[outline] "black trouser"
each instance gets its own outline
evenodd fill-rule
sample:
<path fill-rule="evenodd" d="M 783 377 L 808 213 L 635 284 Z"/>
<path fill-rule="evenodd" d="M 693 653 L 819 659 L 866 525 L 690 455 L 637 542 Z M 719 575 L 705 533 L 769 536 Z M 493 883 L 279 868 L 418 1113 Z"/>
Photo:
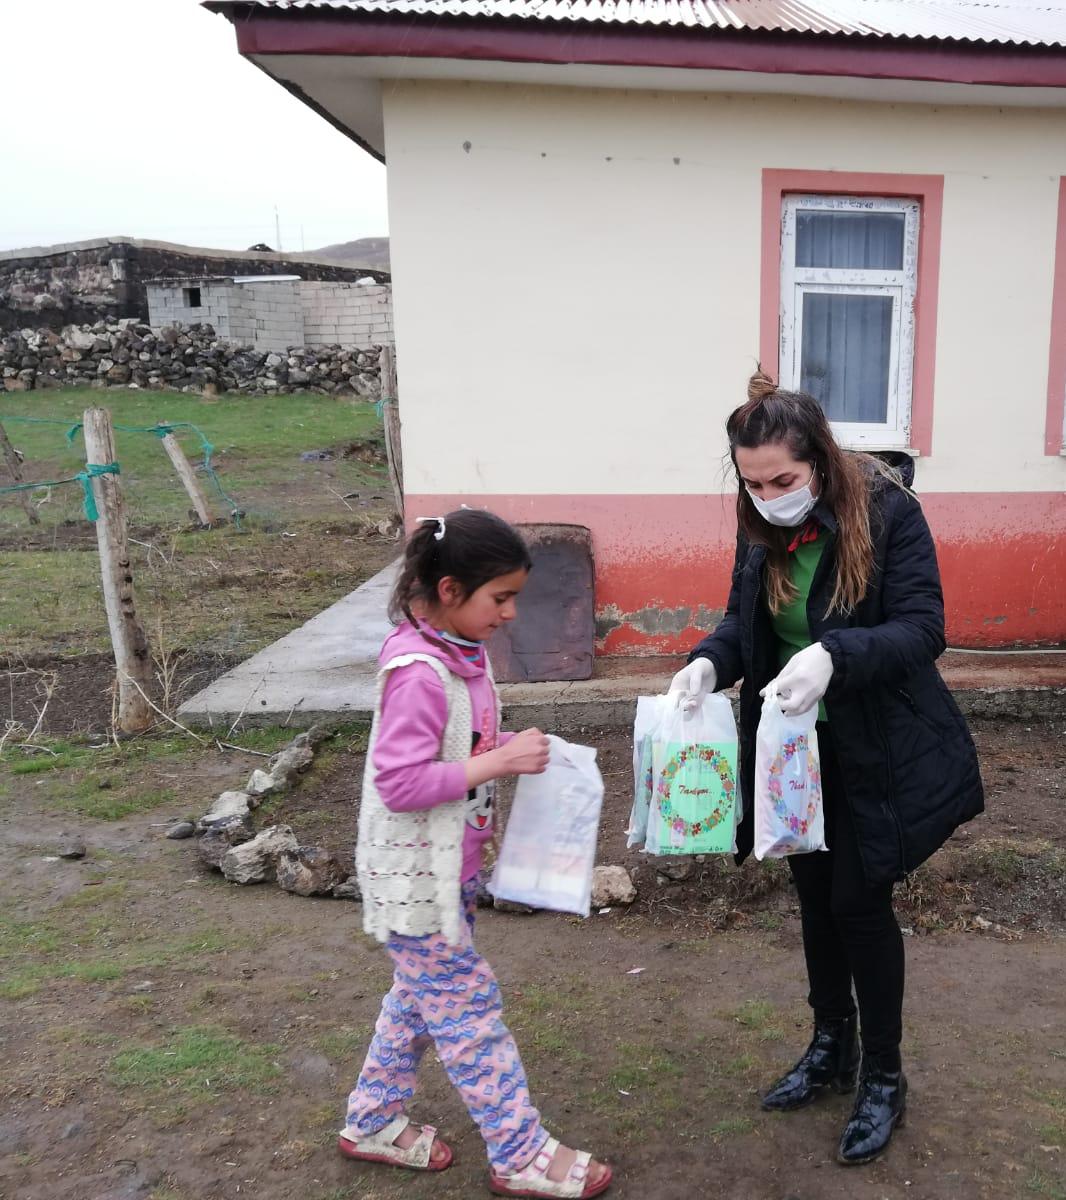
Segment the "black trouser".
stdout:
<path fill-rule="evenodd" d="M 828 725 L 820 722 L 817 727 L 821 762 L 826 840 L 830 850 L 790 857 L 789 862 L 800 900 L 804 948 L 810 985 L 809 1002 L 817 1019 L 840 1019 L 854 1014 L 853 982 L 859 1010 L 863 1050 L 867 1055 L 898 1056 L 902 1033 L 902 1006 L 904 986 L 904 953 L 902 936 L 892 908 L 892 883 L 870 887 L 866 884 L 854 827 Z"/>

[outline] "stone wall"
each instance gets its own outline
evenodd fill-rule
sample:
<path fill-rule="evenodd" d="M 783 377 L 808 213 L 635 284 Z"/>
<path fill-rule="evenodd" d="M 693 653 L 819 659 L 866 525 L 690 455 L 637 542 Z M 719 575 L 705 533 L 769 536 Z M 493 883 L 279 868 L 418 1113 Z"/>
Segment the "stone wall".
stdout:
<path fill-rule="evenodd" d="M 381 284 L 389 279 L 388 273 L 351 264 L 345 265 L 310 256 L 246 251 L 223 251 L 129 238 L 112 238 L 0 252 L 0 331 L 43 326 L 59 331 L 63 326 L 132 316 L 148 322 L 149 316 L 145 284 L 150 281 L 173 278 L 297 274 L 303 279 L 330 282 L 351 282 L 369 275 Z"/>
<path fill-rule="evenodd" d="M 294 347 L 280 353 L 219 338 L 211 325 L 169 326 L 157 331 L 131 317 L 117 321 L 69 326 L 58 332 L 47 328 L 12 332 L 0 337 L 0 378 L 6 391 L 25 391 L 69 385 L 99 387 L 136 387 L 197 392 L 208 390 L 260 393 L 307 391 L 323 394 L 356 394 L 372 400 L 379 398 L 379 347 L 354 348 L 338 346 Z"/>

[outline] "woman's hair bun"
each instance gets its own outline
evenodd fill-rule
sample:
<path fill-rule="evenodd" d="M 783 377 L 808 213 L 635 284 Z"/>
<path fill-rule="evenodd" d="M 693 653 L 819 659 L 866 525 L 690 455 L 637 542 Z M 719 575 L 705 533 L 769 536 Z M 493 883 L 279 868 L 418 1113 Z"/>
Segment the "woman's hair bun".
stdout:
<path fill-rule="evenodd" d="M 754 402 L 762 400 L 774 394 L 777 390 L 777 385 L 759 366 L 755 373 L 750 377 L 747 388 L 748 401 Z"/>

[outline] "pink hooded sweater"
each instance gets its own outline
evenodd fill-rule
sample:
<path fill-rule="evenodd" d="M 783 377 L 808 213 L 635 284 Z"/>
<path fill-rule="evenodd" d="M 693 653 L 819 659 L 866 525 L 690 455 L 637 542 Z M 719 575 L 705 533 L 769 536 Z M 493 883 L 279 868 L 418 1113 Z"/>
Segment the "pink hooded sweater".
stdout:
<path fill-rule="evenodd" d="M 470 791 L 466 785 L 465 764 L 438 761 L 448 713 L 443 685 L 429 664 L 416 662 L 390 671 L 383 692 L 378 734 L 373 754 L 377 789 L 384 805 L 394 812 L 422 810 L 467 796 L 467 809 L 463 848 L 462 882 L 475 878 L 480 870 L 483 848 L 493 835 L 495 788 L 492 782 Z M 378 657 L 381 667 L 400 655 L 414 653 L 434 656 L 468 684 L 472 712 L 471 755 L 479 755 L 505 743 L 514 734 L 501 734 L 497 727 L 495 691 L 486 671 L 484 650 L 477 662 L 467 661 L 460 646 L 441 645 L 427 625 L 423 626 L 434 640 L 424 637 L 417 627 L 405 621 L 386 639 Z"/>

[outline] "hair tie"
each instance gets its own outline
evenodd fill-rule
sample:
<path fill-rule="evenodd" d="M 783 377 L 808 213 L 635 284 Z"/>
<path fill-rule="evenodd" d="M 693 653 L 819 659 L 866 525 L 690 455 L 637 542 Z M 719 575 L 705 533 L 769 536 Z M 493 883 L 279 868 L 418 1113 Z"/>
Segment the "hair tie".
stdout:
<path fill-rule="evenodd" d="M 435 517 L 420 517 L 416 518 L 416 523 L 423 523 L 432 522 L 437 524 L 439 528 L 433 535 L 435 540 L 439 542 L 444 538 L 446 530 L 445 518 L 440 515 Z"/>

